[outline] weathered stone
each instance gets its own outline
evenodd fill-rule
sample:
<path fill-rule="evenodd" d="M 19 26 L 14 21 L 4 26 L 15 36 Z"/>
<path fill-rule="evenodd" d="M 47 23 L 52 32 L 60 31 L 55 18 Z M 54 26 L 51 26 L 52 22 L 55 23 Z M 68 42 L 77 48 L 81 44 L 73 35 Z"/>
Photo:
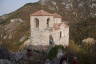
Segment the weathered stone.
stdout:
<path fill-rule="evenodd" d="M 50 39 L 50 34 L 52 37 L 55 45 L 61 45 L 68 46 L 69 44 L 69 26 L 63 22 L 62 23 L 62 19 L 61 16 L 55 13 L 56 14 L 51 14 L 43 10 L 39 10 L 41 11 L 38 11 L 34 13 L 30 16 L 31 30 L 31 43 L 29 43 L 35 46 L 41 46 L 39 45 L 43 46 L 47 46 L 50 45 L 50 41 L 49 43 Z M 54 16 L 55 15 L 57 16 Z"/>

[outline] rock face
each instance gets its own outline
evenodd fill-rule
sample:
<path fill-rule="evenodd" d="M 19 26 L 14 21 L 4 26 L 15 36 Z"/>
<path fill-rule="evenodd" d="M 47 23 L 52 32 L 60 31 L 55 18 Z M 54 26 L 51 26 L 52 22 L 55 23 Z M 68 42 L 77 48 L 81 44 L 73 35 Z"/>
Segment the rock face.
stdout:
<path fill-rule="evenodd" d="M 43 10 L 41 10 L 36 12 L 32 14 L 31 15 L 30 19 L 31 27 L 31 41 L 32 43 L 30 44 L 37 46 L 41 46 L 39 45 L 43 46 L 41 45 L 46 46 L 47 46 L 51 44 L 60 45 L 68 46 L 69 44 L 69 26 L 63 22 L 62 23 L 62 19 L 60 15 L 55 13 L 56 14 L 52 14 L 47 12 Z"/>

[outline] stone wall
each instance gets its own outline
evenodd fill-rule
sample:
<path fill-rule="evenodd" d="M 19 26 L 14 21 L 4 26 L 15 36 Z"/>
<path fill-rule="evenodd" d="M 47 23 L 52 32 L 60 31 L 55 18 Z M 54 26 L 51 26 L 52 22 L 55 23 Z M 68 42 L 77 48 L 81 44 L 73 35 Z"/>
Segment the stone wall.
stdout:
<path fill-rule="evenodd" d="M 47 28 L 47 19 L 49 19 L 49 27 L 52 27 L 54 23 L 54 21 L 53 16 L 31 16 L 31 20 L 30 18 L 31 22 L 31 29 L 35 29 L 36 28 L 35 24 L 36 25 L 35 19 L 37 18 L 39 21 L 39 30 L 42 30 Z"/>
<path fill-rule="evenodd" d="M 34 30 L 33 32 L 32 30 L 31 41 L 33 45 L 49 45 L 49 32 L 48 31 L 44 31 Z"/>
<path fill-rule="evenodd" d="M 62 19 L 60 18 L 54 18 L 55 23 L 61 23 L 62 21 Z"/>
<path fill-rule="evenodd" d="M 62 22 L 62 19 L 60 18 L 55 18 L 52 16 L 32 16 L 30 17 L 31 31 L 31 39 L 32 45 L 36 45 L 34 46 L 38 45 L 36 46 L 40 45 L 47 46 L 49 45 L 49 36 L 52 35 L 54 42 L 56 45 L 61 45 L 68 46 L 69 44 L 69 26 L 63 23 Z M 53 29 L 54 22 L 55 23 L 62 23 L 61 25 L 59 29 L 57 30 L 51 30 L 50 32 L 50 29 Z M 36 20 L 34 19 L 38 19 L 39 21 L 39 25 L 40 26 L 36 27 Z M 49 27 L 47 22 L 47 21 L 49 21 Z M 62 34 L 60 34 L 61 31 Z"/>
<path fill-rule="evenodd" d="M 68 27 L 64 27 L 64 26 L 65 25 L 61 26 L 61 29 L 53 31 L 52 35 L 54 39 L 56 45 L 61 45 L 68 46 L 69 44 L 69 25 Z M 61 36 L 60 34 L 61 31 Z"/>

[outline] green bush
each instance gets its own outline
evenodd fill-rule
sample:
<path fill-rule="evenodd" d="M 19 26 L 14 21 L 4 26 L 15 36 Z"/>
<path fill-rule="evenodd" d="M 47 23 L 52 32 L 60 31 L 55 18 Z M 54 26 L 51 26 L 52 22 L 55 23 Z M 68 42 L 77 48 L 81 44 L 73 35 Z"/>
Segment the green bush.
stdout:
<path fill-rule="evenodd" d="M 64 46 L 60 45 L 58 45 L 54 46 L 49 52 L 48 55 L 48 59 L 53 60 L 51 59 L 55 58 L 58 52 L 58 49 L 60 49 L 64 50 Z"/>

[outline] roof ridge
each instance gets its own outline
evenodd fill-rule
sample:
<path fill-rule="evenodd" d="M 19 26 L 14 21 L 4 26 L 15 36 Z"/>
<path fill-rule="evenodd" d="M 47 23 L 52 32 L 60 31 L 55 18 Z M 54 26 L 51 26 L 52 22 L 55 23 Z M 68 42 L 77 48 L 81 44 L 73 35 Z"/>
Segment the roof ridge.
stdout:
<path fill-rule="evenodd" d="M 52 14 L 44 10 L 40 10 L 36 12 L 35 12 L 32 14 L 30 15 L 35 16 L 54 16 Z"/>
<path fill-rule="evenodd" d="M 57 13 L 53 13 L 54 17 L 59 18 L 63 17 Z"/>
<path fill-rule="evenodd" d="M 41 9 L 42 10 L 37 11 L 30 15 L 35 16 L 54 16 L 56 18 L 61 18 L 62 16 L 57 13 L 54 13 L 52 14 L 46 11 Z"/>

